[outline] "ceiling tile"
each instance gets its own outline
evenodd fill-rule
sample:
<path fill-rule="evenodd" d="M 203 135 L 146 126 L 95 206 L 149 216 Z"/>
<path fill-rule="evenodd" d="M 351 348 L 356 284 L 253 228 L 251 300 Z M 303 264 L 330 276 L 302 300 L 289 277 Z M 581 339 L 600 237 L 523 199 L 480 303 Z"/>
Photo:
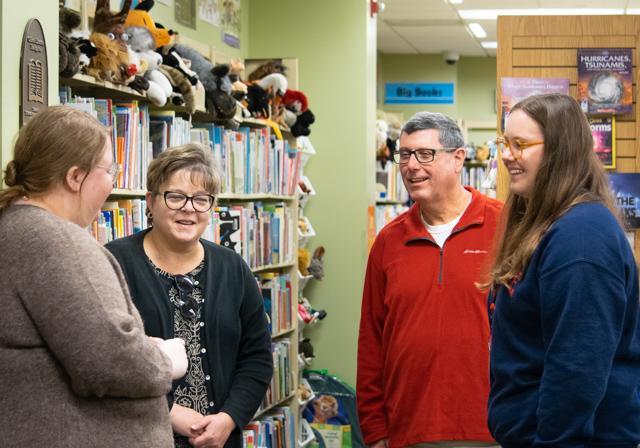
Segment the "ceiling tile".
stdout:
<path fill-rule="evenodd" d="M 439 53 L 443 51 L 453 51 L 466 56 L 480 56 L 485 55 L 485 52 L 479 44 L 477 40 L 471 36 L 464 26 L 459 25 L 457 26 L 431 26 L 426 28 L 420 27 L 394 27 L 394 30 L 400 34 L 416 48 L 420 53 L 425 54 Z"/>
<path fill-rule="evenodd" d="M 390 20 L 405 19 L 422 20 L 431 19 L 429 20 L 443 19 L 454 20 L 458 18 L 454 8 L 449 4 L 443 0 L 390 0 L 384 1 L 385 5 L 384 11 L 378 15 L 380 20 Z"/>
<path fill-rule="evenodd" d="M 414 48 L 395 31 L 389 26 L 383 22 L 379 21 L 377 25 L 377 45 L 378 51 L 385 53 L 412 54 L 416 54 L 419 52 Z"/>

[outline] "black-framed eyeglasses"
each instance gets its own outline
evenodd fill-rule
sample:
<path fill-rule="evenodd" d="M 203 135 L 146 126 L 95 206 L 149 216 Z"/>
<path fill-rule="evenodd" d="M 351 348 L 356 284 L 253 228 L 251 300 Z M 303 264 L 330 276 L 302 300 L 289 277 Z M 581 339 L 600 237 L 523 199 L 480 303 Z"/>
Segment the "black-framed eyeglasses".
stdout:
<path fill-rule="evenodd" d="M 193 292 L 195 287 L 195 282 L 191 277 L 179 274 L 174 276 L 174 280 L 179 297 L 176 303 L 178 310 L 185 319 L 192 320 L 196 319 L 199 308 L 198 303 L 193 296 Z"/>
<path fill-rule="evenodd" d="M 456 150 L 459 148 L 422 148 L 411 150 L 404 148 L 400 148 L 392 153 L 392 158 L 395 163 L 401 165 L 408 164 L 412 155 L 414 155 L 417 161 L 422 164 L 427 164 L 433 162 L 434 159 L 437 152 L 451 152 Z"/>
<path fill-rule="evenodd" d="M 186 206 L 187 202 L 191 201 L 192 206 L 196 212 L 204 213 L 210 210 L 214 203 L 215 197 L 209 194 L 199 194 L 192 196 L 188 196 L 182 193 L 169 191 L 165 191 L 163 194 L 165 205 L 172 210 L 180 210 Z"/>

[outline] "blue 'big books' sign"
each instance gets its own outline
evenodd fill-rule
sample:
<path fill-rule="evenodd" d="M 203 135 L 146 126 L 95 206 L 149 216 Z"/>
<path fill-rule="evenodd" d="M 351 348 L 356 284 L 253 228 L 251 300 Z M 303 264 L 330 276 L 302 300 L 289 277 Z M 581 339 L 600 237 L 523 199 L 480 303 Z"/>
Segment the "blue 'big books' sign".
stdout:
<path fill-rule="evenodd" d="M 385 88 L 385 104 L 454 104 L 454 83 L 386 83 Z"/>

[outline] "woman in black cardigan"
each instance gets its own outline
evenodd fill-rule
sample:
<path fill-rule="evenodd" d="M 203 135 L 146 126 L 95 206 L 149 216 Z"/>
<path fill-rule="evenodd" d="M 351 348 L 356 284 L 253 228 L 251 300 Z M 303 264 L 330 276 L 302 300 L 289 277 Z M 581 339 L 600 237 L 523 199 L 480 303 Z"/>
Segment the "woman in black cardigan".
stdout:
<path fill-rule="evenodd" d="M 177 447 L 242 447 L 242 429 L 251 419 L 262 401 L 271 378 L 273 368 L 270 337 L 260 291 L 250 269 L 241 257 L 234 252 L 199 238 L 210 221 L 210 214 L 221 185 L 221 177 L 208 154 L 199 144 L 189 144 L 162 152 L 150 165 L 147 178 L 147 210 L 152 226 L 148 230 L 109 243 L 107 247 L 117 259 L 125 273 L 132 297 L 142 316 L 147 334 L 164 339 L 179 337 L 185 339 L 189 361 L 188 374 L 181 380 L 173 383 L 171 418 Z"/>

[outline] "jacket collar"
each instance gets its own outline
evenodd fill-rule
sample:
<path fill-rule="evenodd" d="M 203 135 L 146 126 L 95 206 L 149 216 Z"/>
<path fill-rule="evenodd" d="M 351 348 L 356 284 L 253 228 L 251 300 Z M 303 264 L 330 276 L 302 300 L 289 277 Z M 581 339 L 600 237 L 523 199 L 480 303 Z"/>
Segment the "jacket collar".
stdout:
<path fill-rule="evenodd" d="M 471 201 L 460 220 L 453 230 L 452 234 L 468 227 L 483 224 L 485 217 L 486 202 L 484 197 L 476 190 L 468 186 L 463 187 L 472 194 Z M 422 220 L 420 213 L 420 204 L 414 203 L 409 210 L 407 218 L 405 221 L 405 244 L 417 240 L 427 240 L 434 242 L 433 238 L 426 228 Z"/>

